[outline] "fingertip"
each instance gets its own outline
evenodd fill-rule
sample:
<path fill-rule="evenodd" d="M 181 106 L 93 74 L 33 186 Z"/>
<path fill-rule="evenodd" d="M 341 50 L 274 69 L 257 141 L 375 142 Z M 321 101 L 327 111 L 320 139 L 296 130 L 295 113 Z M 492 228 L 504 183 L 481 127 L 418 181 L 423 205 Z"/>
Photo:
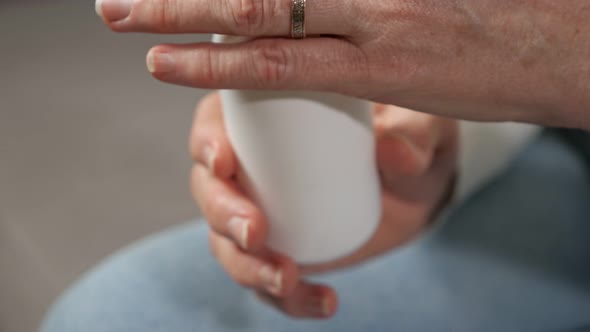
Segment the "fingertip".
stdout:
<path fill-rule="evenodd" d="M 155 47 L 153 47 L 147 52 L 146 57 L 146 66 L 149 72 L 153 74 L 155 73 L 155 58 L 154 60 Z"/>
<path fill-rule="evenodd" d="M 177 60 L 173 53 L 166 50 L 164 45 L 156 46 L 149 50 L 146 56 L 146 62 L 147 70 L 151 73 L 153 77 L 157 79 L 165 82 L 175 75 L 175 73 L 177 70 Z"/>
<path fill-rule="evenodd" d="M 339 304 L 338 302 L 338 298 L 337 294 L 333 288 L 326 286 L 322 286 L 324 294 L 324 298 L 322 308 L 323 313 L 325 318 L 331 318 L 337 313 Z"/>
<path fill-rule="evenodd" d="M 102 19 L 104 20 L 104 15 L 102 9 L 102 4 L 103 0 L 96 0 L 95 3 L 95 11 L 98 16 Z"/>
<path fill-rule="evenodd" d="M 295 290 L 290 294 L 280 297 L 265 291 L 261 291 L 257 292 L 258 297 L 265 302 L 280 310 L 290 316 L 298 318 L 315 319 L 328 319 L 334 316 L 338 309 L 338 301 L 336 293 L 328 286 L 312 284 L 305 282 L 299 281 Z"/>
<path fill-rule="evenodd" d="M 308 289 L 302 303 L 305 315 L 311 318 L 318 319 L 328 319 L 334 316 L 337 311 L 338 303 L 336 292 L 330 287 L 325 285 L 305 284 Z"/>

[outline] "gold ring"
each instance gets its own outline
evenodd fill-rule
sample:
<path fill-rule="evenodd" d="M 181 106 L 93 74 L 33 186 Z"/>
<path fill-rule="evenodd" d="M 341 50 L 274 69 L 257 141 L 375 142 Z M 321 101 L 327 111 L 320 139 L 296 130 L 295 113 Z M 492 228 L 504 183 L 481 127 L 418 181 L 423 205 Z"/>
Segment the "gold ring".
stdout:
<path fill-rule="evenodd" d="M 291 37 L 295 39 L 301 39 L 306 37 L 305 24 L 305 12 L 306 0 L 293 0 L 292 18 L 291 27 Z"/>

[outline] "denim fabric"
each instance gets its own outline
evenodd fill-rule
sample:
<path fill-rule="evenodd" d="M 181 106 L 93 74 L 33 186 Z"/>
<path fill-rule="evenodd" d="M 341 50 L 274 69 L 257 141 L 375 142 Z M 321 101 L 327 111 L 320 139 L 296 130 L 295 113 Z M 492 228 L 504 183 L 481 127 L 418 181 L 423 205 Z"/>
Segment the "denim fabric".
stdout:
<path fill-rule="evenodd" d="M 352 269 L 316 278 L 336 287 L 342 304 L 336 317 L 327 321 L 301 321 L 289 319 L 258 302 L 249 292 L 235 285 L 210 256 L 207 244 L 206 227 L 200 223 L 194 223 L 153 236 L 115 255 L 86 275 L 59 300 L 50 312 L 41 330 L 47 332 L 191 332 L 196 331 L 227 332 L 234 331 L 281 332 L 334 331 L 420 331 L 489 332 L 567 331 L 590 325 L 590 174 L 578 150 L 553 133 L 546 133 L 519 156 L 507 171 L 493 179 L 452 214 L 446 222 L 412 244 L 378 259 Z"/>

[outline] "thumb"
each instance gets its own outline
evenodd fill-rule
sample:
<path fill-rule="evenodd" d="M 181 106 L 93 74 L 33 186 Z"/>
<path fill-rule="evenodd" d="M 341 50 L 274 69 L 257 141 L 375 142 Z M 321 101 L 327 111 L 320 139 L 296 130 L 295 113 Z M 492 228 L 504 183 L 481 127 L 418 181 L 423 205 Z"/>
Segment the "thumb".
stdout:
<path fill-rule="evenodd" d="M 377 139 L 377 161 L 379 169 L 385 179 L 395 179 L 401 177 L 417 177 L 427 172 L 431 166 L 440 135 L 440 129 L 434 116 L 390 105 L 377 105 L 374 118 L 374 122 Z"/>

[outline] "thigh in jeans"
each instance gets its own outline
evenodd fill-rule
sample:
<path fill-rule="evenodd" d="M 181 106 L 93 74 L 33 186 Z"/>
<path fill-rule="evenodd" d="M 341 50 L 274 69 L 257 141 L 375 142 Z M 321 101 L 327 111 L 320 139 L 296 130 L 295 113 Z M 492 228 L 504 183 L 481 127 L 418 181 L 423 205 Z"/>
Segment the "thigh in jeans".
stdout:
<path fill-rule="evenodd" d="M 298 321 L 289 319 L 260 304 L 249 292 L 236 286 L 208 254 L 205 226 L 192 224 L 147 239 L 116 255 L 90 272 L 66 293 L 49 314 L 42 332 L 97 331 L 121 332 L 190 331 L 439 331 L 565 331 L 590 324 L 590 180 L 587 169 L 577 153 L 555 136 L 545 135 L 519 157 L 510 169 L 492 181 L 454 213 L 445 224 L 415 243 L 381 258 L 358 267 L 317 278 L 336 287 L 341 297 L 341 307 L 336 317 L 328 321 Z"/>

